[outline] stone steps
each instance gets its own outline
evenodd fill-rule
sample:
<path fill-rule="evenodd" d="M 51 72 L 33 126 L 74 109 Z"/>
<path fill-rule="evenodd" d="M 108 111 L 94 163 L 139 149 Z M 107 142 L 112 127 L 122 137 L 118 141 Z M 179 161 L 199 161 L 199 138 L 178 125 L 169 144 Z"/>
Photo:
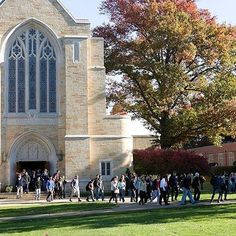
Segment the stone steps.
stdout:
<path fill-rule="evenodd" d="M 16 192 L 7 193 L 3 192 L 5 193 L 0 193 L 0 199 L 16 199 Z M 35 192 L 29 192 L 28 194 L 24 193 L 22 197 L 23 200 L 34 200 L 35 198 Z M 45 198 L 46 199 L 47 194 L 46 192 L 42 192 L 41 194 L 41 198 Z"/>

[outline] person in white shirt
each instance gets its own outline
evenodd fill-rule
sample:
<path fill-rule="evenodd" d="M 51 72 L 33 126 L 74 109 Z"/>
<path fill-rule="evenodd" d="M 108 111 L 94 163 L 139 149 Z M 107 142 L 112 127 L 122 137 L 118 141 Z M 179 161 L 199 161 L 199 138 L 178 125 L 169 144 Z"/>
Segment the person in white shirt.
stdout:
<path fill-rule="evenodd" d="M 112 199 L 116 201 L 114 202 L 117 203 L 117 197 L 119 192 L 118 185 L 118 177 L 113 177 L 111 181 L 111 196 L 109 200 L 109 204 L 110 203 Z"/>
<path fill-rule="evenodd" d="M 72 180 L 71 185 L 71 195 L 69 201 L 73 202 L 72 201 L 73 194 L 74 195 L 76 195 L 78 199 L 79 202 L 81 202 L 80 195 L 79 179 L 79 178 L 80 177 L 76 175 L 74 179 Z"/>
<path fill-rule="evenodd" d="M 122 175 L 118 183 L 119 193 L 120 201 L 121 201 L 125 202 L 125 198 L 124 200 L 125 194 L 126 184 L 125 177 L 126 176 Z"/>
<path fill-rule="evenodd" d="M 165 204 L 165 205 L 169 205 L 168 201 L 167 200 L 167 191 L 168 185 L 167 180 L 167 176 L 163 176 L 161 179 L 160 184 L 160 191 L 159 204 L 162 205 L 162 199 L 164 200 Z"/>

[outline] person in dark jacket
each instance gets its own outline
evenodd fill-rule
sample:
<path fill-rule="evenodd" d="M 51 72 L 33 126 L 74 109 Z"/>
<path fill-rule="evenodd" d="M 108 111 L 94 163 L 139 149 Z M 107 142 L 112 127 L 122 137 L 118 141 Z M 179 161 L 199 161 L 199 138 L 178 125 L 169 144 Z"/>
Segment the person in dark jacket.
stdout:
<path fill-rule="evenodd" d="M 185 205 L 186 203 L 186 199 L 187 195 L 192 204 L 195 204 L 195 200 L 193 199 L 192 194 L 190 189 L 191 183 L 191 175 L 190 173 L 186 175 L 185 176 L 183 180 L 182 187 L 183 191 L 183 195 L 180 203 L 181 205 Z"/>
<path fill-rule="evenodd" d="M 90 201 L 89 200 L 91 197 L 92 201 L 95 201 L 94 196 L 94 180 L 93 179 L 89 181 L 86 187 L 86 190 L 88 193 L 86 200 L 86 201 Z"/>
<path fill-rule="evenodd" d="M 169 179 L 169 183 L 171 195 L 171 199 L 172 201 L 177 200 L 178 194 L 179 194 L 178 187 L 178 178 L 175 172 L 173 172 L 173 175 L 172 173 Z"/>
<path fill-rule="evenodd" d="M 213 190 L 212 188 L 212 194 L 210 202 L 213 202 L 215 194 L 215 192 L 218 192 L 219 193 L 218 200 L 217 202 L 219 203 L 221 199 L 222 195 L 221 185 L 220 181 L 221 183 L 221 176 L 213 175 L 212 176 L 210 182 L 212 186 Z"/>
<path fill-rule="evenodd" d="M 194 177 L 193 179 L 192 186 L 194 190 L 194 199 L 195 201 L 199 201 L 200 199 L 201 192 L 200 189 L 200 177 L 198 172 L 196 172 Z"/>
<path fill-rule="evenodd" d="M 228 200 L 227 199 L 229 184 L 229 177 L 227 173 L 224 173 L 224 175 L 220 177 L 224 180 L 222 180 L 221 190 L 222 192 L 221 201 L 223 201 L 223 194 L 224 196 L 224 200 Z"/>
<path fill-rule="evenodd" d="M 40 200 L 41 194 L 41 192 L 42 182 L 40 177 L 37 177 L 37 179 L 35 183 L 35 198 L 36 200 Z"/>
<path fill-rule="evenodd" d="M 23 178 L 22 178 L 21 174 L 18 174 L 16 182 L 17 195 L 17 199 L 21 198 L 23 194 L 23 187 L 25 183 Z"/>

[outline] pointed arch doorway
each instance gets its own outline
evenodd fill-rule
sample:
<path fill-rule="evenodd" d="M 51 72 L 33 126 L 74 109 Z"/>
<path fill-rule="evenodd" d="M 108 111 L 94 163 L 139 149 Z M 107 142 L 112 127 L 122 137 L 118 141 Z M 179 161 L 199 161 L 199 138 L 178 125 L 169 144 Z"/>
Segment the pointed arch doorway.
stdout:
<path fill-rule="evenodd" d="M 20 172 L 24 169 L 29 170 L 35 170 L 40 169 L 42 170 L 46 168 L 49 170 L 50 174 L 56 173 L 57 161 L 57 157 L 55 149 L 53 145 L 49 139 L 42 135 L 35 132 L 27 132 L 17 137 L 12 146 L 10 150 L 9 156 L 10 164 L 10 181 L 13 185 L 16 177 L 16 172 Z"/>

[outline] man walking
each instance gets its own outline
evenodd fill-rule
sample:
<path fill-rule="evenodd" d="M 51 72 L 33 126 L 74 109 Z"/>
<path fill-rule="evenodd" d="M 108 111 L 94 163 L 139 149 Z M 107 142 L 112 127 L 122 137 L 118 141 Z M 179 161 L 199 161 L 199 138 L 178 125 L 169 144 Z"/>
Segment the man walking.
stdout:
<path fill-rule="evenodd" d="M 79 179 L 79 177 L 77 174 L 72 181 L 71 184 L 71 195 L 69 201 L 73 202 L 72 201 L 73 194 L 74 195 L 76 195 L 78 199 L 78 202 L 81 202 L 80 195 Z"/>

